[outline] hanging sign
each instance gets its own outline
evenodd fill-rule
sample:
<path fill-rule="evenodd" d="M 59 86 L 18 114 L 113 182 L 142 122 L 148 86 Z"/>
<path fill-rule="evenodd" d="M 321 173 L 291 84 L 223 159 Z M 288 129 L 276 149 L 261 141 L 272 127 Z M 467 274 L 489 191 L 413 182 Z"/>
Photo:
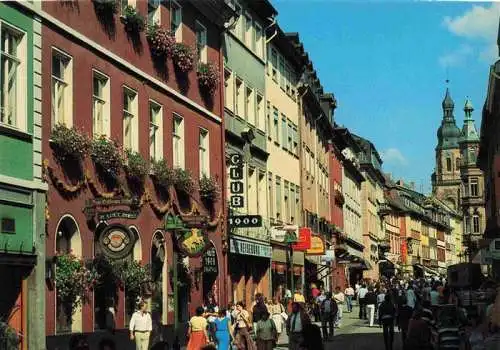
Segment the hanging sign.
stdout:
<path fill-rule="evenodd" d="M 270 228 L 271 238 L 273 241 L 280 242 L 293 243 L 297 242 L 298 238 L 298 226 L 294 225 L 285 225 L 283 226 L 275 226 Z"/>
<path fill-rule="evenodd" d="M 316 255 L 320 256 L 325 254 L 325 243 L 321 236 L 317 235 L 312 235 L 311 238 L 311 244 L 310 248 L 306 250 L 306 254 L 309 255 Z"/>
<path fill-rule="evenodd" d="M 200 229 L 196 228 L 194 228 L 187 230 L 182 230 L 174 231 L 176 236 L 177 244 L 179 250 L 183 253 L 190 257 L 195 257 L 200 256 L 207 246 L 208 242 L 206 238 L 206 234 Z"/>
<path fill-rule="evenodd" d="M 210 248 L 204 253 L 203 258 L 203 272 L 209 274 L 213 274 L 217 275 L 218 273 L 217 255 L 215 247 L 212 244 L 212 247 Z"/>
<path fill-rule="evenodd" d="M 306 250 L 311 248 L 311 240 L 312 232 L 310 228 L 304 227 L 303 228 L 299 228 L 299 232 L 298 239 L 297 243 L 293 244 L 292 248 L 294 249 L 292 250 L 302 251 L 306 251 Z"/>
<path fill-rule="evenodd" d="M 260 227 L 262 227 L 262 216 L 258 215 L 234 215 L 229 217 L 228 222 L 231 227 L 238 228 Z"/>
<path fill-rule="evenodd" d="M 112 219 L 118 218 L 127 219 L 135 219 L 138 217 L 139 213 L 138 211 L 133 211 L 118 210 L 114 211 L 99 213 L 98 216 L 99 221 L 106 221 Z"/>
<path fill-rule="evenodd" d="M 113 259 L 122 259 L 128 256 L 132 250 L 135 243 L 135 238 L 131 231 L 127 227 L 123 225 L 115 224 L 117 225 L 110 225 L 105 228 L 99 236 L 98 243 L 105 255 Z"/>
<path fill-rule="evenodd" d="M 238 240 L 231 238 L 230 241 L 230 252 L 236 254 L 255 256 L 266 258 L 272 258 L 272 247 L 270 246 L 246 241 Z"/>
<path fill-rule="evenodd" d="M 230 155 L 229 179 L 230 181 L 230 208 L 244 208 L 244 197 L 243 166 L 243 155 L 236 153 Z"/>

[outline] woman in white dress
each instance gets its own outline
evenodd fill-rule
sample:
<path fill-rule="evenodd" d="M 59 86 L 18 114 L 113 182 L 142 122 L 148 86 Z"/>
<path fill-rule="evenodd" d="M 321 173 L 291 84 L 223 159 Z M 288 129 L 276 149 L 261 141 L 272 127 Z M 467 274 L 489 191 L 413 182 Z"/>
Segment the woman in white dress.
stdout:
<path fill-rule="evenodd" d="M 285 313 L 285 309 L 283 305 L 279 303 L 277 298 L 276 297 L 272 299 L 272 304 L 269 305 L 268 310 L 271 315 L 272 320 L 273 320 L 276 326 L 278 337 L 282 333 L 284 326 L 283 312 L 284 313 Z"/>

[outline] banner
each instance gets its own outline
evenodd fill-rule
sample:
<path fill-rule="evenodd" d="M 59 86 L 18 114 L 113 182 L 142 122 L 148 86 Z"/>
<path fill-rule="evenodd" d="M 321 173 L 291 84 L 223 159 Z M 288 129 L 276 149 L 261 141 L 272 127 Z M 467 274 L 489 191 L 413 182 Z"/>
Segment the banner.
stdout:
<path fill-rule="evenodd" d="M 292 248 L 294 249 L 292 250 L 302 251 L 306 251 L 306 250 L 311 248 L 311 242 L 312 232 L 310 228 L 304 227 L 303 228 L 299 228 L 299 232 L 298 239 L 297 243 L 293 244 Z"/>
<path fill-rule="evenodd" d="M 325 253 L 325 243 L 321 236 L 317 235 L 312 235 L 311 238 L 311 244 L 310 248 L 306 250 L 306 254 L 309 255 L 324 255 Z"/>

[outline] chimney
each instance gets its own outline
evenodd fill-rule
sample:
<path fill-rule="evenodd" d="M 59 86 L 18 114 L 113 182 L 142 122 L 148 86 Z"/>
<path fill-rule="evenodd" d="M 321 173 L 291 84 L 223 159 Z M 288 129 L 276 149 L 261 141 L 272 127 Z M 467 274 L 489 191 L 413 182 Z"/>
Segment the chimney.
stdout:
<path fill-rule="evenodd" d="M 401 180 L 399 180 L 395 183 L 397 183 L 397 185 L 402 186 L 404 186 L 404 184 L 403 180 L 399 179 Z"/>
<path fill-rule="evenodd" d="M 323 111 L 328 118 L 329 121 L 333 126 L 334 122 L 333 112 L 335 108 L 335 100 L 332 93 L 325 93 L 321 95 L 320 100 L 320 104 Z"/>

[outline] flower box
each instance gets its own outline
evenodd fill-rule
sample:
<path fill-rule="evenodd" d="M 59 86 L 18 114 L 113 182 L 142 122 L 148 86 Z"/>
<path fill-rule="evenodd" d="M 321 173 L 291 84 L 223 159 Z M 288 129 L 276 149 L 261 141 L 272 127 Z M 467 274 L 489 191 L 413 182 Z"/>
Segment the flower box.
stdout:
<path fill-rule="evenodd" d="M 119 175 L 120 171 L 123 166 L 123 160 L 120 148 L 116 142 L 107 138 L 104 134 L 103 136 L 97 138 L 92 141 L 91 150 L 91 157 L 98 169 L 106 173 L 112 177 L 116 177 Z"/>
<path fill-rule="evenodd" d="M 195 60 L 195 54 L 193 49 L 189 46 L 185 44 L 181 43 L 176 43 L 173 48 L 172 55 L 173 62 L 176 68 L 181 72 L 186 73 L 193 69 Z"/>
<path fill-rule="evenodd" d="M 203 199 L 211 201 L 215 201 L 219 198 L 220 194 L 221 191 L 216 179 L 211 178 L 206 176 L 204 176 L 200 179 L 199 183 L 199 187 L 200 197 Z"/>
<path fill-rule="evenodd" d="M 125 170 L 128 177 L 140 181 L 142 183 L 149 172 L 149 166 L 145 159 L 144 159 L 140 153 L 130 150 L 126 150 L 125 155 L 126 156 L 125 161 Z"/>
<path fill-rule="evenodd" d="M 139 13 L 135 7 L 131 6 L 126 6 L 123 11 L 122 16 L 122 20 L 125 26 L 125 31 L 132 33 L 138 33 L 143 31 L 145 27 L 145 20 L 143 16 Z"/>
<path fill-rule="evenodd" d="M 215 92 L 219 84 L 220 78 L 220 74 L 218 66 L 214 64 L 208 63 L 199 63 L 198 66 L 197 74 L 199 86 L 211 94 Z"/>
<path fill-rule="evenodd" d="M 188 170 L 180 168 L 176 168 L 175 170 L 174 168 L 174 186 L 176 190 L 183 192 L 187 194 L 191 193 L 194 189 L 194 183 L 191 172 Z"/>
<path fill-rule="evenodd" d="M 151 54 L 155 57 L 165 58 L 172 55 L 173 50 L 175 45 L 175 38 L 173 34 L 168 30 L 159 26 L 157 23 L 153 25 L 148 27 L 146 35 L 150 48 Z"/>
<path fill-rule="evenodd" d="M 58 124 L 52 129 L 50 141 L 57 157 L 62 160 L 70 158 L 81 160 L 88 154 L 90 147 L 90 141 L 85 135 L 80 133 L 74 128 L 69 128 L 63 124 Z"/>
<path fill-rule="evenodd" d="M 92 0 L 95 8 L 96 12 L 103 14 L 108 14 L 113 15 L 117 13 L 118 11 L 118 1 L 116 0 Z"/>
<path fill-rule="evenodd" d="M 157 161 L 153 161 L 151 168 L 151 174 L 153 178 L 155 183 L 165 189 L 167 189 L 174 184 L 175 180 L 175 175 L 173 169 L 169 168 L 166 160 L 161 160 Z"/>

